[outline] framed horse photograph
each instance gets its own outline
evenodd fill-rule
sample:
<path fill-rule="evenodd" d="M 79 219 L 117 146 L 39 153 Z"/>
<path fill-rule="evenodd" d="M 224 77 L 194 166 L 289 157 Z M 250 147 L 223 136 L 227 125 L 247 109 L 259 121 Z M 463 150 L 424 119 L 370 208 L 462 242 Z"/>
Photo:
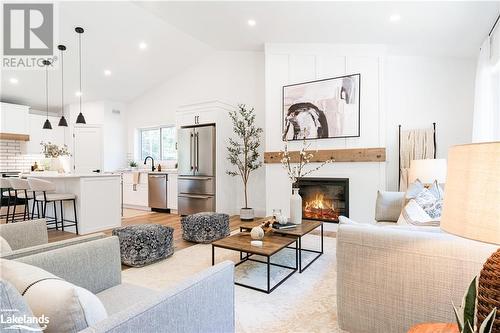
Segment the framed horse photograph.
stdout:
<path fill-rule="evenodd" d="M 360 137 L 360 88 L 361 74 L 356 74 L 349 75 L 301 83 L 283 86 L 283 103 L 282 140 L 287 141 L 310 139 Z"/>

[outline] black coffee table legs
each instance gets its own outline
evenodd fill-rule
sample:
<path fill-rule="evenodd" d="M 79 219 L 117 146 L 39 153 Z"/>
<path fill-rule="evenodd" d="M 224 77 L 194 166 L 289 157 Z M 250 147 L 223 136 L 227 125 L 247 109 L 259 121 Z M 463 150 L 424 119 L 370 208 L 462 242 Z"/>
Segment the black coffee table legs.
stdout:
<path fill-rule="evenodd" d="M 307 249 L 302 248 L 302 240 L 301 242 L 302 237 L 298 237 L 299 255 L 299 273 L 301 273 L 304 271 L 315 261 L 323 254 L 323 249 L 324 245 L 323 240 L 324 242 L 323 233 L 323 224 L 321 224 L 320 228 L 321 232 L 320 241 L 320 251 Z M 302 254 L 303 250 L 305 252 L 316 253 L 317 255 L 304 267 L 302 267 Z"/>
<path fill-rule="evenodd" d="M 267 293 L 268 294 L 275 290 L 278 287 L 297 271 L 299 267 L 299 240 L 296 240 L 294 250 L 295 248 L 295 267 L 292 267 L 275 263 L 270 263 L 271 256 L 263 256 L 266 260 L 261 260 L 252 258 L 253 254 L 249 253 L 245 253 L 240 251 L 240 261 L 234 265 L 237 266 L 247 261 L 251 261 L 261 263 L 266 265 L 266 279 L 267 277 L 266 289 L 260 288 L 242 283 L 238 282 L 235 282 L 235 286 L 236 285 L 258 291 Z M 291 270 L 289 273 L 273 286 L 271 288 L 271 266 L 273 266 Z M 212 245 L 212 265 L 216 264 L 215 263 L 215 246 Z"/>

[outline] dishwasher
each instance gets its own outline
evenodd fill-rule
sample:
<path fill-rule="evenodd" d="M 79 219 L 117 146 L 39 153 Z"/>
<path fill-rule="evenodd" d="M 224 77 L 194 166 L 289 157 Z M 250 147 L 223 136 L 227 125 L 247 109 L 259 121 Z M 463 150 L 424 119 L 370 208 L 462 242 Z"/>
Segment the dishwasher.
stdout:
<path fill-rule="evenodd" d="M 148 174 L 148 199 L 149 207 L 153 210 L 167 210 L 167 190 L 168 174 Z"/>

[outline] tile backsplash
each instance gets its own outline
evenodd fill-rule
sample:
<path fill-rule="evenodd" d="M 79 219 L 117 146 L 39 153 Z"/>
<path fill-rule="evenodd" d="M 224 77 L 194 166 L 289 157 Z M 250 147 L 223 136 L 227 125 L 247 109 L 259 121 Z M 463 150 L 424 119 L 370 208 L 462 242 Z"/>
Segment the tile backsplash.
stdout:
<path fill-rule="evenodd" d="M 27 154 L 23 153 L 22 148 L 22 142 L 13 140 L 0 140 L 0 171 L 8 172 L 13 171 L 28 172 L 35 161 L 41 161 L 39 160 L 44 157 L 40 154 Z"/>

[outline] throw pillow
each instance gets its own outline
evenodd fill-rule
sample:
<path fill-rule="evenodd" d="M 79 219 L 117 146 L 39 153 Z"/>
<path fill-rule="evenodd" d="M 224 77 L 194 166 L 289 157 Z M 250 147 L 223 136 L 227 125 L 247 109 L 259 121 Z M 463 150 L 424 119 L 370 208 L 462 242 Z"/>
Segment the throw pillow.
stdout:
<path fill-rule="evenodd" d="M 439 226 L 439 219 L 433 218 L 419 205 L 415 199 L 411 199 L 402 211 L 397 223 L 401 225 L 427 226 Z"/>
<path fill-rule="evenodd" d="M 12 252 L 12 250 L 10 246 L 6 240 L 2 237 L 0 235 L 0 256 L 3 255 L 8 254 Z"/>
<path fill-rule="evenodd" d="M 406 192 L 405 193 L 405 200 L 406 200 L 404 205 L 406 205 L 408 201 L 415 198 L 425 187 L 423 183 L 418 179 L 416 179 L 415 182 L 409 185 Z"/>
<path fill-rule="evenodd" d="M 417 195 L 414 199 L 419 205 L 431 218 L 438 219 L 441 217 L 443 200 L 441 197 L 436 197 L 434 193 L 427 189 L 425 189 Z"/>
<path fill-rule="evenodd" d="M 432 185 L 429 189 L 429 190 L 436 198 L 440 199 L 444 199 L 444 184 L 438 184 L 437 180 L 436 182 L 435 180 Z"/>
<path fill-rule="evenodd" d="M 375 220 L 379 222 L 382 221 L 388 221 L 397 222 L 398 218 L 400 215 L 403 206 L 405 194 L 404 192 L 396 192 L 382 191 L 378 191 L 377 194 L 376 207 L 375 216 Z"/>
<path fill-rule="evenodd" d="M 48 333 L 53 332 L 77 332 L 106 318 L 107 314 L 102 302 L 96 296 L 86 289 L 76 286 L 40 268 L 11 260 L 0 259 L 0 269 L 2 272 L 2 278 L 13 284 L 17 290 L 21 293 L 36 317 L 44 315 L 50 319 L 47 328 L 44 332 Z"/>
<path fill-rule="evenodd" d="M 42 319 L 39 323 L 35 319 L 32 312 L 26 302 L 21 295 L 12 284 L 4 280 L 0 280 L 0 310 L 2 314 L 3 320 L 0 321 L 0 332 L 6 332 L 37 331 L 41 332 L 45 326 L 45 323 Z M 13 326 L 17 324 L 21 324 L 27 327 L 26 329 L 15 330 Z M 42 324 L 42 327 L 38 324 Z"/>

